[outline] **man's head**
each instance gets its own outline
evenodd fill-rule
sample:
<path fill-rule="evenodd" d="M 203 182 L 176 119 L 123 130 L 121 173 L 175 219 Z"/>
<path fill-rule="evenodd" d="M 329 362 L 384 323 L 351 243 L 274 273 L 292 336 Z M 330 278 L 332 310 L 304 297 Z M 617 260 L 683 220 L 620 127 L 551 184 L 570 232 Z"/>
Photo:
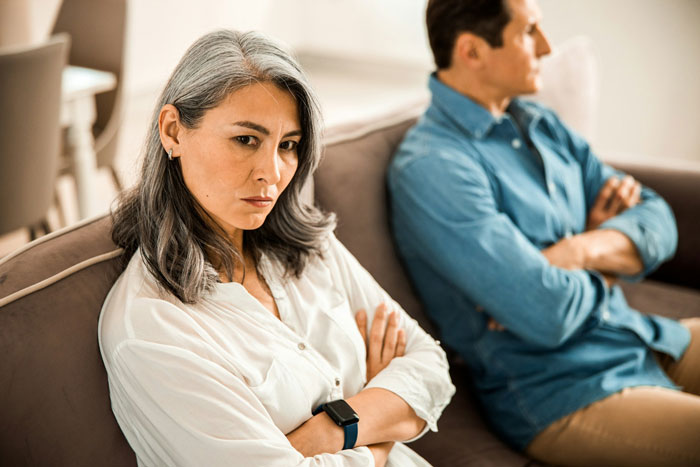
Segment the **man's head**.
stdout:
<path fill-rule="evenodd" d="M 540 86 L 539 67 L 539 58 L 551 51 L 549 43 L 539 25 L 541 15 L 536 0 L 430 0 L 427 7 L 426 18 L 429 40 L 438 70 L 450 70 L 459 77 L 469 73 L 469 79 L 489 89 L 492 93 L 504 98 L 536 92 Z"/>

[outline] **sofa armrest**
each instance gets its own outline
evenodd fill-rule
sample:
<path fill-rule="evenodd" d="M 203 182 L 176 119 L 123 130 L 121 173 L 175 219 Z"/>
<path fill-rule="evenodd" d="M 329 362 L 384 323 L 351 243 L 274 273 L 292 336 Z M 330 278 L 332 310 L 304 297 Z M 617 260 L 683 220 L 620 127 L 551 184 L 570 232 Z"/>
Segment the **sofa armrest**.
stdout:
<path fill-rule="evenodd" d="M 664 198 L 671 207 L 676 218 L 679 238 L 677 252 L 671 260 L 664 264 L 649 277 L 654 280 L 692 288 L 700 290 L 700 164 L 680 161 L 638 162 L 606 160 L 613 166 L 631 175 L 645 185 L 651 188 Z"/>

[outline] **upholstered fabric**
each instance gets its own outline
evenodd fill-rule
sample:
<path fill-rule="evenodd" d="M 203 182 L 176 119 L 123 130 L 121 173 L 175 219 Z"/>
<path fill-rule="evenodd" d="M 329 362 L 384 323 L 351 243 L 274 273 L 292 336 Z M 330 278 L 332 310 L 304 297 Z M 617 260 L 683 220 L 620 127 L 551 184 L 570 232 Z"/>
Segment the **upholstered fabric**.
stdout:
<path fill-rule="evenodd" d="M 96 329 L 101 304 L 119 273 L 119 251 L 110 240 L 108 219 L 103 218 L 80 227 L 57 233 L 31 244 L 22 251 L 0 261 L 0 414 L 0 465 L 79 466 L 135 466 L 135 459 L 112 415 L 105 372 L 98 349 Z"/>
<path fill-rule="evenodd" d="M 357 122 L 338 127 L 327 133 L 324 159 L 314 177 L 314 188 L 317 201 L 322 208 L 338 214 L 338 227 L 336 233 L 339 239 L 380 283 L 389 294 L 410 314 L 417 319 L 423 328 L 434 334 L 432 325 L 426 318 L 395 253 L 389 230 L 387 210 L 387 195 L 385 185 L 385 172 L 391 157 L 402 137 L 423 109 L 423 104 L 419 102 L 395 112 L 385 115 L 372 122 Z"/>

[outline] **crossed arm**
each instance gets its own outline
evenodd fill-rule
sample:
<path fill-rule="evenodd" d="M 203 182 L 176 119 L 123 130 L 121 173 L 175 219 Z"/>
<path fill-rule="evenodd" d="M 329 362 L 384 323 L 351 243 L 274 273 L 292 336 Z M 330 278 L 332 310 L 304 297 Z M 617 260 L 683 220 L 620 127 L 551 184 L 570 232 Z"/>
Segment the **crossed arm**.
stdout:
<path fill-rule="evenodd" d="M 384 466 L 395 441 L 407 440 L 416 436 L 424 429 L 425 423 L 405 401 L 391 391 L 379 388 L 367 388 L 346 400 L 360 417 L 357 446 L 367 446 L 375 457 L 375 466 Z M 367 349 L 367 380 L 370 380 L 390 363 L 393 358 L 404 356 L 406 341 L 405 331 L 399 327 L 399 317 L 396 311 L 389 312 L 388 307 L 383 302 L 376 311 L 367 336 L 367 313 L 363 310 L 358 311 L 356 318 L 357 324 Z M 287 435 L 291 445 L 307 458 L 323 453 L 334 453 L 341 450 L 344 442 L 344 430 L 335 424 L 325 412 L 321 412 Z"/>
<path fill-rule="evenodd" d="M 586 232 L 566 238 L 541 251 L 551 265 L 570 270 L 595 270 L 603 274 L 608 284 L 613 285 L 617 275 L 633 276 L 642 272 L 644 266 L 636 247 L 629 237 L 617 230 L 609 229 L 597 229 L 601 224 L 634 206 L 640 202 L 641 185 L 630 176 L 626 176 L 621 180 L 613 175 L 603 185 L 588 216 Z"/>

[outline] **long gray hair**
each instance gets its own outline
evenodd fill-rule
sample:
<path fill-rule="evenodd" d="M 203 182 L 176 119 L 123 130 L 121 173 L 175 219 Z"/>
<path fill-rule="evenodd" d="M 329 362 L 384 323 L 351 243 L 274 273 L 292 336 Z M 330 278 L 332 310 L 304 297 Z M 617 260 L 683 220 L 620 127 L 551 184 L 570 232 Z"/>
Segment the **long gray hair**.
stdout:
<path fill-rule="evenodd" d="M 147 268 L 161 286 L 186 303 L 194 303 L 218 281 L 218 269 L 224 271 L 231 281 L 236 262 L 242 263 L 242 253 L 229 240 L 224 232 L 200 205 L 185 185 L 179 159 L 169 161 L 159 137 L 158 116 L 163 105 L 172 104 L 178 111 L 181 124 L 194 129 L 206 111 L 215 107 L 234 91 L 257 82 L 270 82 L 293 95 L 297 105 L 303 135 L 298 145 L 298 169 L 261 228 L 244 232 L 244 248 L 258 260 L 263 252 L 280 262 L 288 273 L 299 277 L 312 255 L 321 253 L 322 238 L 334 227 L 334 217 L 304 203 L 301 198 L 302 187 L 318 164 L 320 156 L 320 114 L 317 101 L 300 66 L 286 51 L 259 33 L 219 30 L 203 36 L 189 48 L 173 72 L 156 106 L 145 145 L 140 180 L 137 185 L 122 196 L 113 215 L 112 237 L 115 243 L 125 249 L 124 259 L 128 260 L 139 247 Z"/>

